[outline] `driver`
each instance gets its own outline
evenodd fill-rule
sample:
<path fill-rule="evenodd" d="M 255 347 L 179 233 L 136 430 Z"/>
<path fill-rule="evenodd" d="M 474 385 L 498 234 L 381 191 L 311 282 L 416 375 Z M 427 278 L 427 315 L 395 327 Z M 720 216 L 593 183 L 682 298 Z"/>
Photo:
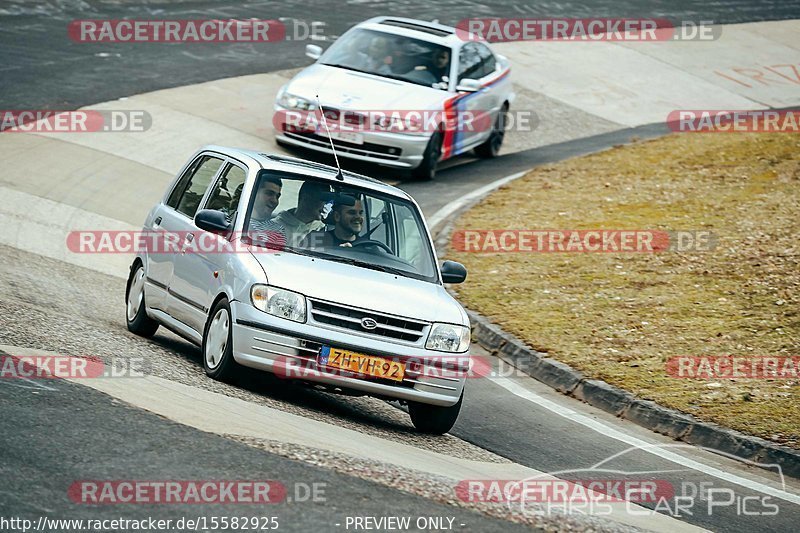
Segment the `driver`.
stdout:
<path fill-rule="evenodd" d="M 363 228 L 364 220 L 364 211 L 361 200 L 349 195 L 340 195 L 335 202 L 328 221 L 334 225 L 334 229 L 326 232 L 320 231 L 312 233 L 307 237 L 310 245 L 323 247 L 340 246 L 350 246 L 354 243 L 364 239 L 360 234 Z"/>
<path fill-rule="evenodd" d="M 437 81 L 441 81 L 444 77 L 449 76 L 450 54 L 449 50 L 442 48 L 436 48 L 431 55 L 431 63 L 429 67 L 429 72 L 434 75 Z"/>

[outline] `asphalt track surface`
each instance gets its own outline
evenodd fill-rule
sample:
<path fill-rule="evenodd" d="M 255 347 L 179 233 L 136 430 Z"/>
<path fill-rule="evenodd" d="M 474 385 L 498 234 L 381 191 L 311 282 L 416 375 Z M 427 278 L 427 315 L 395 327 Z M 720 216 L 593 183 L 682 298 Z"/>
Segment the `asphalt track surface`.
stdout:
<path fill-rule="evenodd" d="M 68 22 L 80 18 L 194 18 L 211 17 L 302 18 L 303 22 L 325 21 L 325 35 L 332 39 L 354 23 L 374 15 L 391 14 L 437 19 L 448 24 L 472 16 L 666 16 L 676 19 L 732 23 L 800 17 L 800 3 L 779 1 L 653 2 L 540 3 L 418 2 L 341 2 L 334 11 L 327 2 L 253 2 L 238 4 L 186 1 L 114 2 L 3 2 L 0 6 L 0 109 L 69 109 L 134 94 L 234 76 L 297 67 L 307 64 L 301 44 L 290 42 L 261 45 L 100 45 L 63 42 Z M 268 472 L 274 478 L 325 481 L 342 493 L 342 501 L 357 502 L 362 514 L 387 514 L 387 501 L 418 514 L 458 514 L 457 510 L 442 507 L 397 491 L 297 463 L 160 419 L 143 411 L 120 405 L 103 395 L 75 385 L 60 384 L 57 391 L 36 394 L 5 383 L 0 388 L 4 412 L 0 420 L 2 453 L 0 515 L 36 514 L 40 505 L 67 519 L 63 484 L 96 472 L 96 478 L 154 477 L 167 478 L 246 477 L 254 472 Z M 544 471 L 583 469 L 629 447 L 530 402 L 520 400 L 495 383 L 481 380 L 470 385 L 464 410 L 452 434 L 522 464 Z M 653 125 L 513 154 L 493 161 L 473 161 L 463 157 L 443 170 L 434 183 L 403 185 L 430 213 L 462 194 L 502 176 L 540 164 L 625 142 L 633 135 L 644 137 L 662 134 L 664 129 Z M 707 516 L 698 513 L 683 519 L 716 531 L 792 531 L 800 521 L 799 506 L 780 501 L 781 511 L 776 517 L 743 517 L 731 510 Z M 5 317 L 14 306 L 34 315 L 47 312 L 48 302 L 43 292 L 34 297 L 25 272 L 28 256 L 4 253 L 3 297 Z M 330 524 L 329 509 L 308 506 L 282 507 L 279 514 L 304 529 Z M 118 317 L 81 319 L 81 328 L 64 329 L 65 344 L 80 344 L 83 336 L 96 334 L 113 324 L 124 327 L 121 303 Z M 628 472 L 680 469 L 677 465 L 637 450 L 616 465 Z M 121 293 L 88 285 L 69 288 L 72 294 L 83 294 L 75 306 L 92 306 L 95 301 L 121 302 Z M 673 482 L 710 480 L 707 475 L 685 470 L 663 476 Z M 199 353 L 184 343 L 162 340 L 167 348 L 173 348 L 199 365 Z M 183 509 L 145 509 L 121 510 L 133 516 L 175 513 L 183 517 Z M 76 267 L 61 265 L 57 278 L 68 281 L 87 277 Z M 497 524 L 478 515 L 468 514 L 476 530 L 492 530 Z M 0 341 L 15 337 L 9 319 L 3 319 Z M 748 470 L 719 459 L 719 466 L 746 476 Z M 366 426 L 374 422 L 359 413 L 340 413 Z M 121 509 L 93 509 L 99 515 L 120 514 Z M 195 514 L 220 514 L 217 509 L 194 508 Z M 685 455 L 714 461 L 701 452 L 687 451 Z M 66 323 L 70 309 L 57 313 Z M 753 495 L 752 491 L 736 488 L 738 495 Z M 27 327 L 37 328 L 37 320 L 31 320 Z M 717 480 L 716 487 L 731 486 Z"/>

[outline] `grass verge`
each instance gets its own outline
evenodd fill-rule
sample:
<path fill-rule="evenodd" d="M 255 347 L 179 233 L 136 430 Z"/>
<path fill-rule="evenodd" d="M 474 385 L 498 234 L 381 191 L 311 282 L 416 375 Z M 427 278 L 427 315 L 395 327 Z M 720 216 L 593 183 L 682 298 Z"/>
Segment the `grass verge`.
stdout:
<path fill-rule="evenodd" d="M 675 379 L 666 372 L 666 361 L 673 356 L 800 356 L 800 136 L 788 134 L 683 134 L 635 144 L 540 168 L 491 194 L 457 221 L 456 230 L 539 229 L 577 229 L 710 230 L 717 237 L 716 249 L 707 252 L 615 253 L 468 253 L 448 250 L 448 258 L 464 263 L 469 271 L 468 282 L 455 288 L 461 301 L 530 345 L 583 372 L 670 408 L 796 448 L 800 448 L 800 383 L 796 380 L 737 379 L 719 380 Z"/>

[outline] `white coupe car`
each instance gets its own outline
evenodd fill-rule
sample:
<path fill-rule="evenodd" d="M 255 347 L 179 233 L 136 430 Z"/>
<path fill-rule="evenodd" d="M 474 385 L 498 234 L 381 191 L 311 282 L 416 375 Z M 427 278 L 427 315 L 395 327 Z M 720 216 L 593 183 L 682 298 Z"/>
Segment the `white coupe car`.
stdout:
<path fill-rule="evenodd" d="M 278 143 L 331 153 L 331 140 L 339 156 L 397 168 L 409 169 L 415 178 L 430 179 L 434 177 L 437 163 L 473 149 L 481 157 L 496 157 L 503 141 L 506 114 L 514 98 L 508 60 L 492 51 L 488 46 L 448 26 L 413 19 L 380 17 L 360 23 L 346 32 L 325 52 L 317 45 L 307 45 L 306 54 L 317 61 L 297 75 L 279 90 L 276 101 L 274 123 Z"/>

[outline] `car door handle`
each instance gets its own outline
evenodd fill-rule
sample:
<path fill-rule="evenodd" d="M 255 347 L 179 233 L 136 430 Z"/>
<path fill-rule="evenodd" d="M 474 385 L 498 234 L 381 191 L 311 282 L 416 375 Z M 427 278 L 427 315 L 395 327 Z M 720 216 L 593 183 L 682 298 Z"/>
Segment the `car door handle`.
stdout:
<path fill-rule="evenodd" d="M 189 232 L 186 236 L 186 241 L 188 242 L 192 242 L 194 238 L 194 235 L 190 233 Z"/>
<path fill-rule="evenodd" d="M 158 227 L 160 225 L 162 221 L 162 217 L 158 216 L 154 221 L 154 227 Z"/>

